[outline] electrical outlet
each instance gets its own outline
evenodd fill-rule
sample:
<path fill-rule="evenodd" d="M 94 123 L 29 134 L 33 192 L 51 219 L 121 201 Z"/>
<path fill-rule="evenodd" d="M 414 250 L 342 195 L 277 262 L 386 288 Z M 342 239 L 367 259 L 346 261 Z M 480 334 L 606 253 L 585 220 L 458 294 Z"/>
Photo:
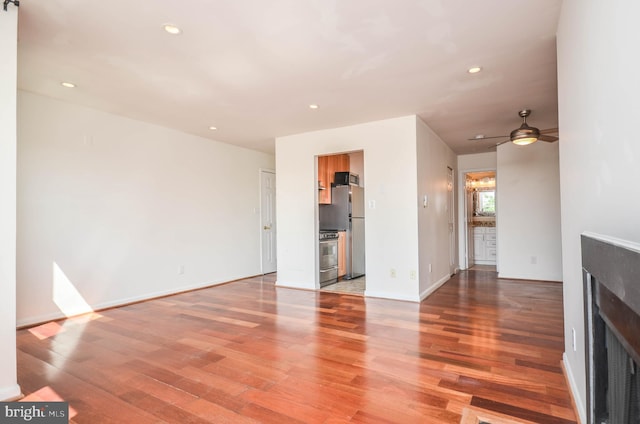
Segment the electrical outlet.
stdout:
<path fill-rule="evenodd" d="M 535 264 L 533 265 L 537 264 L 537 256 L 531 256 L 531 260 L 530 258 L 531 264 Z"/>
<path fill-rule="evenodd" d="M 412 280 L 416 280 L 417 278 L 417 272 L 415 270 L 411 270 L 409 274 L 410 279 Z"/>
<path fill-rule="evenodd" d="M 180 265 L 178 271 L 178 275 L 183 275 L 185 271 L 185 269 L 184 265 Z"/>
<path fill-rule="evenodd" d="M 429 273 L 433 272 L 432 271 L 432 264 L 429 264 L 428 267 Z"/>
<path fill-rule="evenodd" d="M 574 352 L 577 351 L 576 338 L 576 333 L 574 328 L 572 328 L 572 347 Z"/>
<path fill-rule="evenodd" d="M 391 268 L 390 271 L 390 277 L 392 278 L 396 278 L 396 270 L 393 268 Z"/>

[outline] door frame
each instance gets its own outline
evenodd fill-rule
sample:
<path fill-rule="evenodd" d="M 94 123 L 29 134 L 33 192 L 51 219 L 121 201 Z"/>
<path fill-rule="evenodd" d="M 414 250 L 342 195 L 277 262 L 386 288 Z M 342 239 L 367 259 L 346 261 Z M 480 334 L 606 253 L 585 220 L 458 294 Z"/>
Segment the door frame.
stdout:
<path fill-rule="evenodd" d="M 459 174 L 458 196 L 459 202 L 462 206 L 459 210 L 459 265 L 461 270 L 469 269 L 469 260 L 468 256 L 469 252 L 469 243 L 467 219 L 468 205 L 466 193 L 466 174 L 480 172 L 494 172 L 496 180 L 496 201 L 497 202 L 498 178 L 497 168 L 493 167 L 487 168 L 475 168 L 458 170 Z M 496 230 L 498 226 L 498 214 L 499 208 L 496 202 Z M 496 270 L 498 270 L 498 263 L 496 259 Z"/>

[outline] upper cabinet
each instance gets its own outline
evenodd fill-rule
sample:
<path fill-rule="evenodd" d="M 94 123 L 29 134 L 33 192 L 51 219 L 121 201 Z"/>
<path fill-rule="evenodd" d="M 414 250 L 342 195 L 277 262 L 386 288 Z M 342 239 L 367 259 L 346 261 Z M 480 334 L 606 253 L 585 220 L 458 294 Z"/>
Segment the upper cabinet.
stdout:
<path fill-rule="evenodd" d="M 331 193 L 329 180 L 327 177 L 327 173 L 329 161 L 328 156 L 318 156 L 318 200 L 320 204 L 331 204 Z"/>
<path fill-rule="evenodd" d="M 320 204 L 331 204 L 331 184 L 334 183 L 334 178 L 335 172 L 350 172 L 350 159 L 348 154 L 338 154 L 340 155 L 318 156 L 318 198 Z"/>

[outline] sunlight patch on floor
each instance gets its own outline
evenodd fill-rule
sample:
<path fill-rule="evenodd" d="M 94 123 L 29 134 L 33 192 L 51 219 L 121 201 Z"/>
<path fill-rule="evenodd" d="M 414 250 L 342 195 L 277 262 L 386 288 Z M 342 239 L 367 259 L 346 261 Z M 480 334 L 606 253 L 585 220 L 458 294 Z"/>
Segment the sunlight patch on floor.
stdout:
<path fill-rule="evenodd" d="M 25 396 L 24 398 L 20 399 L 20 402 L 65 402 L 65 400 L 49 386 L 46 386 L 32 393 Z M 69 419 L 74 418 L 78 414 L 76 410 L 69 404 Z"/>
<path fill-rule="evenodd" d="M 39 339 L 39 340 L 43 340 L 56 335 L 60 333 L 65 331 L 64 327 L 56 322 L 50 322 L 34 327 L 28 329 L 28 331 Z"/>

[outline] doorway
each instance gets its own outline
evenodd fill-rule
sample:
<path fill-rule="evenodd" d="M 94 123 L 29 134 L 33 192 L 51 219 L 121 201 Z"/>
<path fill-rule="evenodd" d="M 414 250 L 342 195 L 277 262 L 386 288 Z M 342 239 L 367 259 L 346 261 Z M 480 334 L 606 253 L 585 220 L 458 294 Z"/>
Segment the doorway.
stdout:
<path fill-rule="evenodd" d="M 366 283 L 365 272 L 366 268 L 365 251 L 365 214 L 364 197 L 365 189 L 364 160 L 364 152 L 361 150 L 337 154 L 317 156 L 317 182 L 318 239 L 331 234 L 337 234 L 338 245 L 336 271 L 331 281 L 322 279 L 321 290 L 364 295 Z M 319 283 L 322 278 L 318 277 Z"/>
<path fill-rule="evenodd" d="M 486 171 L 464 172 L 465 208 L 466 263 L 468 269 L 476 268 L 486 270 L 497 270 L 497 234 L 496 225 L 497 207 L 496 198 L 497 182 L 495 169 Z"/>
<path fill-rule="evenodd" d="M 266 274 L 276 272 L 277 268 L 276 249 L 276 235 L 275 202 L 276 176 L 274 171 L 268 170 L 260 170 L 260 212 L 261 244 L 261 270 L 262 274 Z"/>

